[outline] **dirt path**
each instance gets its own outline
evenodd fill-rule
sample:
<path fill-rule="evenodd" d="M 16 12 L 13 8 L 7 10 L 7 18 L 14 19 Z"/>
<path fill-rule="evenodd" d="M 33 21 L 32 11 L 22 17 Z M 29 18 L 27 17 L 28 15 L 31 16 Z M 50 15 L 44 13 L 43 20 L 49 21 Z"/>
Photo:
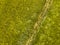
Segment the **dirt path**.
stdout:
<path fill-rule="evenodd" d="M 33 27 L 34 31 L 31 37 L 27 40 L 26 45 L 30 45 L 34 38 L 37 32 L 39 32 L 38 28 L 42 23 L 44 20 L 46 16 L 46 14 L 53 1 L 54 0 L 46 0 L 46 1 L 45 5 L 44 5 L 42 10 L 38 17 L 38 19 L 36 23 L 34 25 L 34 29 Z"/>

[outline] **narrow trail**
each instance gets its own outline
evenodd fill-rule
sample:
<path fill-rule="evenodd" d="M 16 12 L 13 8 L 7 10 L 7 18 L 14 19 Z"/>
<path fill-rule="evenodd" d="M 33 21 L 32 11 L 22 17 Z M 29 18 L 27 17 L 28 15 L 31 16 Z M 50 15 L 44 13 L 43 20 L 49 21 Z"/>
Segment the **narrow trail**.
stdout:
<path fill-rule="evenodd" d="M 33 31 L 34 29 L 34 31 L 32 35 L 27 41 L 25 45 L 30 45 L 34 38 L 37 32 L 39 32 L 38 28 L 42 23 L 43 22 L 45 17 L 46 17 L 46 14 L 48 10 L 53 2 L 53 0 L 46 0 L 45 5 L 44 5 L 42 10 L 38 17 L 38 19 L 34 25 Z"/>

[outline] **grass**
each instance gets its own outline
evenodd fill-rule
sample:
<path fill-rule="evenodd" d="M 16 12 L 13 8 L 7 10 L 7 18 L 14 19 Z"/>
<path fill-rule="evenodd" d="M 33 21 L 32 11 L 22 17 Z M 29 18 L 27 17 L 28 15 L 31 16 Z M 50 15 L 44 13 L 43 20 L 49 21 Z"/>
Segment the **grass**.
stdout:
<path fill-rule="evenodd" d="M 35 23 L 36 22 L 40 12 L 41 12 L 41 10 L 43 7 L 45 3 L 45 0 L 0 0 L 0 45 L 26 45 L 27 40 L 30 38 L 34 31 L 33 32 L 33 27 Z M 33 39 L 31 45 L 60 45 L 60 12 L 59 14 L 60 10 L 59 8 L 60 8 L 59 4 L 60 6 L 60 0 L 53 0 L 53 3 L 49 10 L 48 10 L 46 14 L 48 16 L 46 18 L 38 30 L 40 30 L 37 34 L 36 32 L 36 37 L 35 35 L 34 40 Z"/>

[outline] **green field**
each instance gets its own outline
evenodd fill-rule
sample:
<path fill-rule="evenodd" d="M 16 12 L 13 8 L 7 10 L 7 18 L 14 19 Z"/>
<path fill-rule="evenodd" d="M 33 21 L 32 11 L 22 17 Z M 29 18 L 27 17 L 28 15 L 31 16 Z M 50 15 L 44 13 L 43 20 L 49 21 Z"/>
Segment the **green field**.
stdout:
<path fill-rule="evenodd" d="M 46 0 L 0 0 L 0 45 L 27 45 L 27 42 L 31 37 L 34 33 L 33 27 L 34 29 L 34 24 L 37 22 L 39 14 L 42 12 L 42 7 L 43 9 L 45 2 L 46 4 Z M 30 45 L 60 45 L 60 0 L 53 0 L 53 2 L 50 7 L 47 11 L 45 15 L 47 15 L 44 17 L 46 17 L 42 23 L 38 28 L 36 31 L 40 30 L 38 31 L 40 32 L 37 32 L 34 36 L 33 40 L 30 42 L 29 41 Z"/>

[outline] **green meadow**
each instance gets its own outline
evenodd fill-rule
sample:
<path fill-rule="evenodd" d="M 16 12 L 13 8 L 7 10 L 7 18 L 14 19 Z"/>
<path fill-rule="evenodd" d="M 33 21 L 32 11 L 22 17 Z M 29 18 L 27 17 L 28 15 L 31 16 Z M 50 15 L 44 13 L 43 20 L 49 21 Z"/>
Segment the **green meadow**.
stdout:
<path fill-rule="evenodd" d="M 0 0 L 0 45 L 28 45 L 26 44 L 30 37 L 33 35 L 34 31 L 33 29 L 34 25 L 38 19 L 38 17 L 41 12 L 43 7 L 46 2 L 46 0 Z M 36 31 L 39 30 L 39 32 L 35 34 L 33 39 L 30 43 L 30 45 L 60 45 L 60 0 L 53 0 L 53 2 L 48 10 L 45 15 L 46 15 L 46 17 L 42 23 Z"/>

